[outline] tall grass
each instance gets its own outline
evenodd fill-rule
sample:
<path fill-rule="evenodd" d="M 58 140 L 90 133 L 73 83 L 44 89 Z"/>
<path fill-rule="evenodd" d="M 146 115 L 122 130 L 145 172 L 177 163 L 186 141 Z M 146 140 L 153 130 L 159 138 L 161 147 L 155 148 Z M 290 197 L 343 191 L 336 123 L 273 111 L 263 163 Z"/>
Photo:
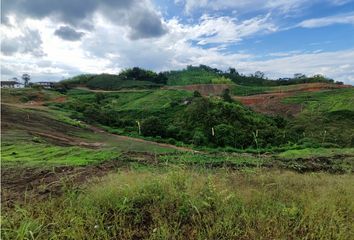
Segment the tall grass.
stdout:
<path fill-rule="evenodd" d="M 302 175 L 290 172 L 262 172 L 250 173 L 219 171 L 196 171 L 176 169 L 165 172 L 149 171 L 132 171 L 115 174 L 79 193 L 71 191 L 60 198 L 42 202 L 28 202 L 26 206 L 4 211 L 2 231 L 3 239 L 149 239 L 354 239 L 354 175 L 306 174 Z"/>

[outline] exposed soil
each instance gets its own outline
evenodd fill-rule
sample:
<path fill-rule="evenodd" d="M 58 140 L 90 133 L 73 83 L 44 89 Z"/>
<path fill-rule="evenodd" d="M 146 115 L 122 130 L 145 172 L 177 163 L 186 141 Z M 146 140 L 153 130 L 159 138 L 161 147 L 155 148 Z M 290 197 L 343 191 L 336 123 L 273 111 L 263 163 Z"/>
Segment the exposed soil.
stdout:
<path fill-rule="evenodd" d="M 221 95 L 224 90 L 226 89 L 230 89 L 230 88 L 235 85 L 223 84 L 193 84 L 195 85 L 177 86 L 168 86 L 163 88 L 166 89 L 178 89 L 190 91 L 197 91 L 201 93 L 201 94 L 205 96 L 212 95 Z"/>
<path fill-rule="evenodd" d="M 23 168 L 19 166 L 11 167 L 3 166 L 1 170 L 1 201 L 4 206 L 11 207 L 16 202 L 28 201 L 32 199 L 40 200 L 45 199 L 51 196 L 60 196 L 69 186 L 71 189 L 77 187 L 86 182 L 96 179 L 125 166 L 124 161 L 116 160 L 110 160 L 97 165 L 90 165 L 81 167 L 63 166 L 53 167 L 52 169 L 32 168 Z"/>
<path fill-rule="evenodd" d="M 128 169 L 129 162 L 136 162 L 151 165 L 158 165 L 159 163 L 158 159 L 161 154 L 155 154 L 144 152 L 127 152 L 117 159 L 111 160 L 91 165 L 83 166 L 57 166 L 50 169 L 42 167 L 3 166 L 1 170 L 1 203 L 7 207 L 12 207 L 14 203 L 19 203 L 35 199 L 36 200 L 43 200 L 53 196 L 60 196 L 68 188 L 73 189 L 82 187 L 86 183 L 93 181 L 97 181 L 102 177 L 117 170 Z"/>
<path fill-rule="evenodd" d="M 285 98 L 294 95 L 290 92 L 285 92 L 283 93 L 276 93 L 260 94 L 256 95 L 239 97 L 239 96 L 233 98 L 239 101 L 243 104 L 250 107 L 255 111 L 270 115 L 293 116 L 301 111 L 301 105 L 297 104 L 285 104 L 280 101 Z"/>

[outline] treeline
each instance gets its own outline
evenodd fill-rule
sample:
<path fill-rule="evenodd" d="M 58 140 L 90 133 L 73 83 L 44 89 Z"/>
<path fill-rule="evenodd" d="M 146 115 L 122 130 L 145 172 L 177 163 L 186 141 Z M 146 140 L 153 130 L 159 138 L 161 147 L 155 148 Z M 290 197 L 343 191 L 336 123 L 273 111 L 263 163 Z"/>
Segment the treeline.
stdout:
<path fill-rule="evenodd" d="M 114 90 L 118 90 L 124 88 L 149 88 L 158 87 L 167 84 L 167 77 L 162 73 L 158 73 L 140 68 L 135 67 L 128 69 L 124 70 L 118 74 L 86 74 L 79 75 L 74 77 L 70 79 L 64 80 L 57 84 L 57 88 L 61 88 L 68 89 L 74 87 L 80 86 L 84 86 L 93 89 Z"/>
<path fill-rule="evenodd" d="M 118 74 L 100 74 L 96 75 L 90 74 L 85 74 L 73 77 L 73 78 L 61 81 L 56 87 L 69 88 L 77 86 L 86 86 L 95 89 L 116 90 L 124 88 L 147 88 L 156 87 L 164 85 L 178 85 L 222 83 L 234 83 L 247 86 L 271 86 L 290 85 L 304 83 L 310 83 L 317 82 L 343 84 L 342 82 L 334 82 L 334 80 L 321 75 L 316 75 L 309 77 L 303 74 L 294 74 L 294 78 L 283 78 L 276 80 L 268 79 L 263 72 L 257 71 L 254 74 L 246 75 L 240 73 L 234 68 L 230 68 L 226 71 L 224 71 L 204 65 L 197 66 L 187 66 L 187 69 L 172 71 L 168 71 L 157 73 L 153 71 L 144 69 L 137 67 L 126 69 Z"/>

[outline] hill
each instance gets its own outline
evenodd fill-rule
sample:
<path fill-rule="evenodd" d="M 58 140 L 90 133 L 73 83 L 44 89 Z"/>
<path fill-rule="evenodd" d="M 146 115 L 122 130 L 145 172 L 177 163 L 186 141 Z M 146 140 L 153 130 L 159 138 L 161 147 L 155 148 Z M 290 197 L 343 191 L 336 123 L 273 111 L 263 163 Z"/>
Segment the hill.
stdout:
<path fill-rule="evenodd" d="M 197 238 L 257 238 L 260 234 L 267 238 L 310 238 L 314 236 L 353 237 L 349 218 L 354 212 L 351 202 L 353 194 L 354 153 L 350 136 L 353 122 L 351 101 L 353 96 L 352 88 L 330 89 L 307 93 L 302 85 L 289 87 L 287 94 L 281 101 L 284 105 L 303 105 L 303 111 L 289 117 L 270 116 L 254 110 L 229 96 L 233 92 L 222 89 L 220 97 L 218 87 L 207 85 L 204 97 L 194 89 L 204 85 L 195 85 L 164 89 L 128 89 L 112 90 L 68 89 L 63 92 L 59 89 L 50 90 L 38 89 L 2 89 L 1 124 L 2 189 L 1 194 L 3 220 L 2 233 L 4 239 L 56 239 L 67 238 L 80 239 L 88 237 L 100 239 L 123 238 L 152 238 L 167 239 L 179 236 L 184 239 Z M 267 94 L 275 94 L 272 87 Z M 207 90 L 215 91 L 210 97 Z"/>

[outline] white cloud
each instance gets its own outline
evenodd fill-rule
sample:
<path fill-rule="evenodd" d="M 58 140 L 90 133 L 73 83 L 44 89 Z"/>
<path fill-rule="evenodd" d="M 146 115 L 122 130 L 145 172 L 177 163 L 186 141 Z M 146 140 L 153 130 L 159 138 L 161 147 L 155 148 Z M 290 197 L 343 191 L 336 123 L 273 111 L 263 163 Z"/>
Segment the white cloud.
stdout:
<path fill-rule="evenodd" d="M 211 43 L 233 43 L 241 41 L 244 38 L 253 35 L 257 33 L 262 33 L 273 32 L 277 30 L 277 28 L 274 24 L 270 22 L 270 15 L 262 17 L 256 17 L 240 22 L 236 18 L 226 17 L 214 17 L 206 15 L 202 16 L 200 23 L 196 25 L 192 26 L 186 26 L 185 28 L 188 33 L 188 37 L 192 40 L 198 41 L 198 44 L 203 45 Z"/>
<path fill-rule="evenodd" d="M 260 10 L 276 10 L 282 13 L 287 13 L 291 11 L 299 10 L 300 8 L 309 6 L 316 2 L 319 2 L 319 0 L 315 0 L 310 3 L 306 0 L 236 0 L 238 1 L 232 0 L 179 0 L 174 2 L 177 4 L 184 4 L 185 12 L 190 13 L 196 9 L 204 9 L 217 10 L 232 9 L 244 12 L 256 12 Z"/>
<path fill-rule="evenodd" d="M 305 20 L 298 24 L 297 26 L 305 28 L 314 28 L 327 26 L 337 24 L 350 24 L 354 25 L 354 12 L 349 14 L 343 15 L 330 16 L 321 18 L 317 18 Z"/>
<path fill-rule="evenodd" d="M 1 26 L 2 37 L 15 38 L 23 35 L 25 29 L 38 32 L 41 40 L 40 49 L 46 54 L 36 57 L 24 51 L 19 51 L 11 55 L 2 55 L 2 78 L 9 78 L 20 75 L 24 72 L 31 73 L 33 81 L 44 80 L 57 80 L 80 73 L 116 73 L 123 68 L 137 66 L 159 71 L 164 70 L 179 69 L 191 64 L 195 65 L 204 64 L 223 69 L 230 67 L 235 67 L 241 72 L 250 73 L 259 70 L 266 72 L 269 76 L 280 77 L 298 72 L 302 72 L 309 75 L 320 73 L 340 81 L 354 84 L 354 50 L 331 52 L 327 51 L 307 53 L 294 51 L 268 54 L 269 60 L 259 61 L 263 57 L 235 51 L 227 52 L 227 45 L 238 43 L 251 36 L 277 31 L 277 27 L 273 23 L 270 15 L 255 17 L 241 21 L 232 17 L 204 15 L 197 24 L 184 23 L 176 18 L 168 20 L 161 19 L 162 25 L 168 29 L 167 33 L 157 38 L 152 38 L 131 40 L 131 27 L 106 20 L 102 13 L 97 12 L 93 15 L 94 29 L 86 31 L 79 41 L 64 41 L 53 34 L 59 23 L 47 18 L 41 20 L 28 18 L 21 21 L 14 16 L 10 17 L 11 26 L 5 25 Z M 280 5 L 282 1 L 275 1 L 273 4 Z"/>
<path fill-rule="evenodd" d="M 329 52 L 324 52 L 302 53 L 292 55 L 264 61 L 251 61 L 239 63 L 236 67 L 241 71 L 246 72 L 253 72 L 256 70 L 260 70 L 266 72 L 268 76 L 276 78 L 286 76 L 292 76 L 294 73 L 299 72 L 309 75 L 322 74 L 338 81 L 342 81 L 354 85 L 354 49 L 348 50 Z"/>

